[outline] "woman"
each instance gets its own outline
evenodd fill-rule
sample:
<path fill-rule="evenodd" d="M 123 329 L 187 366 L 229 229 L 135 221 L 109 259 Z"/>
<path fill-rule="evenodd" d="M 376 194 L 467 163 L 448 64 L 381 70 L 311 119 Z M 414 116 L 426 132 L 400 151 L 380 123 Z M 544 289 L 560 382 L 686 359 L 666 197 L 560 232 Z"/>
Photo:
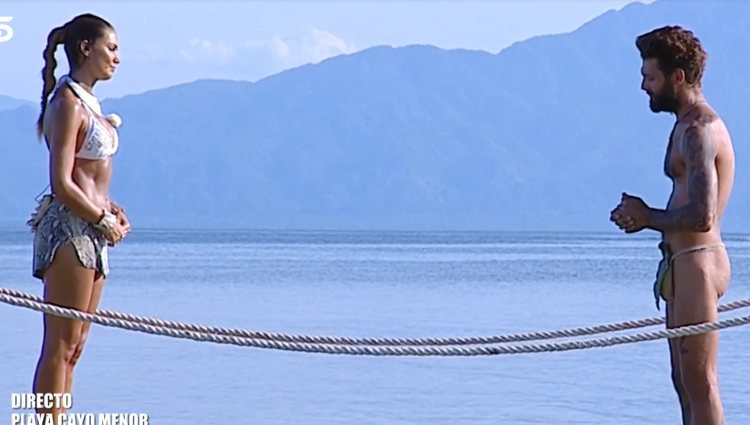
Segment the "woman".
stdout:
<path fill-rule="evenodd" d="M 45 64 L 42 72 L 44 84 L 40 115 L 37 124 L 38 137 L 44 136 L 48 149 L 51 193 L 46 204 L 40 207 L 29 222 L 35 234 L 34 241 L 33 275 L 44 282 L 44 297 L 48 303 L 93 313 L 97 308 L 108 273 L 108 246 L 113 246 L 122 240 L 131 229 L 124 212 L 110 199 L 108 193 L 112 171 L 112 157 L 118 149 L 119 141 L 115 125 L 117 120 L 102 117 L 99 102 L 91 91 L 97 81 L 111 79 L 119 60 L 117 39 L 113 26 L 101 18 L 90 14 L 83 14 L 50 32 L 44 54 Z M 79 358 L 91 323 L 44 314 L 44 340 L 34 380 L 34 393 L 71 393 L 74 366 Z M 64 44 L 70 71 L 56 86 L 54 74 L 56 63 L 54 54 L 58 44 Z M 52 409 L 37 409 L 37 413 L 65 414 L 58 406 Z M 48 105 L 47 100 L 54 90 Z"/>

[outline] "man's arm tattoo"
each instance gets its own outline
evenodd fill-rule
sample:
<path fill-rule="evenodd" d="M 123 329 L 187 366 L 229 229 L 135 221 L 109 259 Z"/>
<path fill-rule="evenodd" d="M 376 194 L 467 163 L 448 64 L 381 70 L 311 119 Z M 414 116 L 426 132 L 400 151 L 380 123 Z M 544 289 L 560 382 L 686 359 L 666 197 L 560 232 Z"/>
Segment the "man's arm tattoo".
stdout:
<path fill-rule="evenodd" d="M 692 125 L 686 130 L 683 141 L 683 154 L 686 166 L 689 202 L 682 207 L 670 210 L 651 209 L 649 218 L 648 227 L 659 231 L 691 231 L 704 232 L 710 230 L 715 218 L 717 205 L 718 187 L 717 171 L 715 166 L 716 148 L 707 122 L 701 122 Z"/>

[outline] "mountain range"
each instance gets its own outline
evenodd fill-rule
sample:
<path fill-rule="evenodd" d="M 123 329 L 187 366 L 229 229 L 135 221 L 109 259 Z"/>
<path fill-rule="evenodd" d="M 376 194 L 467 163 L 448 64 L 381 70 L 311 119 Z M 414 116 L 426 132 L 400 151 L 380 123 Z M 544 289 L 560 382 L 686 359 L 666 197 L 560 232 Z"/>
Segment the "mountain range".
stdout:
<path fill-rule="evenodd" d="M 734 138 L 737 166 L 735 190 L 723 224 L 724 231 L 741 232 L 749 229 L 742 217 L 749 214 L 747 144 L 750 126 L 744 116 L 750 108 L 749 86 L 743 74 L 750 61 L 744 54 L 750 42 L 750 33 L 741 29 L 750 21 L 750 4 L 743 2 L 692 2 L 660 0 L 648 5 L 633 3 L 618 11 L 609 11 L 570 33 L 537 37 L 519 42 L 497 53 L 414 45 L 398 48 L 379 46 L 286 71 L 256 82 L 204 80 L 103 101 L 104 112 L 117 112 L 123 119 L 112 187 L 113 197 L 126 207 L 134 227 L 220 227 L 286 229 L 497 230 L 613 230 L 608 217 L 623 191 L 642 196 L 651 206 L 664 207 L 671 188 L 661 169 L 673 115 L 651 113 L 646 95 L 640 90 L 640 58 L 634 44 L 636 35 L 670 23 L 693 29 L 710 55 L 703 83 L 706 97 L 725 120 Z M 0 222 L 21 225 L 33 207 L 33 198 L 47 184 L 47 151 L 33 133 L 39 106 L 0 96 L 0 182 Z"/>

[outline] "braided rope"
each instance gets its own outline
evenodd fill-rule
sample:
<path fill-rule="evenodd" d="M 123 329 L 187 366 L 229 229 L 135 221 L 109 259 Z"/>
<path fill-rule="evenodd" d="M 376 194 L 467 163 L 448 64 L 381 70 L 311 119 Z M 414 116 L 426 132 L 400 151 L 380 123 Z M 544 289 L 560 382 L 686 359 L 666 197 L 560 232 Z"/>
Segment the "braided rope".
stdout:
<path fill-rule="evenodd" d="M 203 333 L 186 330 L 178 330 L 106 317 L 7 295 L 0 293 L 0 300 L 9 304 L 28 308 L 66 318 L 88 321 L 106 326 L 177 338 L 260 348 L 313 353 L 380 356 L 478 356 L 565 351 L 604 347 L 667 338 L 673 338 L 700 334 L 716 330 L 750 324 L 750 315 L 716 322 L 710 322 L 678 328 L 635 334 L 596 339 L 551 343 L 498 346 L 458 347 L 426 347 L 408 346 L 400 347 L 346 346 L 323 344 L 297 343 Z"/>
<path fill-rule="evenodd" d="M 448 338 L 358 338 L 327 336 L 294 335 L 232 328 L 216 327 L 170 321 L 105 310 L 98 310 L 93 313 L 99 316 L 139 323 L 165 328 L 211 334 L 285 342 L 363 346 L 435 346 L 480 345 L 554 339 L 566 337 L 574 337 L 629 330 L 662 324 L 666 321 L 663 317 L 655 317 L 632 321 L 626 321 L 594 326 L 547 331 L 542 331 L 482 337 Z M 13 297 L 43 303 L 43 298 L 10 289 L 0 288 L 0 293 Z M 750 307 L 750 299 L 743 299 L 718 306 L 719 313 Z"/>
<path fill-rule="evenodd" d="M 726 320 L 632 335 L 557 343 L 550 343 L 498 346 L 458 347 L 416 347 L 412 346 L 400 347 L 348 346 L 322 344 L 295 343 L 202 333 L 185 330 L 177 330 L 105 317 L 79 311 L 0 294 L 0 301 L 72 319 L 84 320 L 103 325 L 152 334 L 192 340 L 287 351 L 332 354 L 382 356 L 480 356 L 529 353 L 554 352 L 595 348 L 667 338 L 695 335 L 711 331 L 750 324 L 750 315 Z"/>

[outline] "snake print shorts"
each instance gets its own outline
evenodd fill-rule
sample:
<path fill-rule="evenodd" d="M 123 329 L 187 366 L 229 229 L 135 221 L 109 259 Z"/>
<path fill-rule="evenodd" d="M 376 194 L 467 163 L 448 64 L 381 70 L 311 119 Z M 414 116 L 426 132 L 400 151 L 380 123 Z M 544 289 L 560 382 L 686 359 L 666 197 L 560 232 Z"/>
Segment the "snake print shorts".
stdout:
<path fill-rule="evenodd" d="M 106 278 L 109 273 L 108 250 L 107 242 L 99 230 L 95 228 L 93 224 L 86 221 L 75 214 L 66 206 L 56 199 L 54 199 L 34 230 L 32 275 L 36 278 L 43 280 L 46 271 L 52 263 L 56 250 L 64 244 L 71 243 L 81 264 L 85 267 L 96 271 L 96 278 L 102 277 Z"/>

